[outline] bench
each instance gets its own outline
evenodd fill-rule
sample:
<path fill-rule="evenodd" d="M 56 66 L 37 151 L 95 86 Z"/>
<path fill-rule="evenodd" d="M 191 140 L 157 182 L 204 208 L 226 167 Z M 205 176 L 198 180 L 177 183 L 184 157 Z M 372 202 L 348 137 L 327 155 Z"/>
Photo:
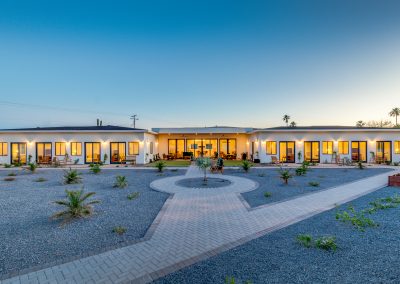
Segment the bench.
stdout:
<path fill-rule="evenodd" d="M 136 163 L 136 157 L 138 156 L 134 155 L 128 156 L 130 155 L 126 156 L 124 160 L 121 162 L 126 163 L 128 163 L 132 165 L 135 165 Z"/>

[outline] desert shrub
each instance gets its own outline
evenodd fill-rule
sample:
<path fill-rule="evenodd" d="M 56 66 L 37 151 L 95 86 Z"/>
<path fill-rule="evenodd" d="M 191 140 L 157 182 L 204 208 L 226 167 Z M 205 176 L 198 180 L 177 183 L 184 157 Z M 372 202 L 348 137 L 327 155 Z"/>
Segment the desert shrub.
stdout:
<path fill-rule="evenodd" d="M 116 188 L 124 188 L 128 186 L 128 184 L 126 176 L 123 176 L 120 175 L 116 176 L 115 182 L 113 187 Z"/>
<path fill-rule="evenodd" d="M 270 192 L 265 192 L 264 195 L 264 197 L 268 198 L 272 196 L 272 193 Z"/>
<path fill-rule="evenodd" d="M 400 203 L 400 196 L 398 195 L 392 196 L 394 197 L 379 198 L 369 203 L 369 204 L 373 206 L 369 208 L 364 211 L 367 212 L 371 214 L 377 212 L 377 211 L 392 208 L 397 208 Z"/>
<path fill-rule="evenodd" d="M 358 161 L 356 165 L 358 169 L 363 170 L 365 167 L 363 163 L 361 162 L 363 161 Z"/>
<path fill-rule="evenodd" d="M 250 169 L 252 166 L 252 165 L 249 161 L 245 160 L 243 160 L 241 166 L 243 170 L 247 173 Z"/>
<path fill-rule="evenodd" d="M 329 251 L 336 251 L 337 247 L 336 240 L 336 238 L 332 236 L 324 236 L 317 239 L 316 238 L 315 245 L 317 248 Z"/>
<path fill-rule="evenodd" d="M 10 164 L 4 164 L 4 168 L 10 168 L 13 166 Z"/>
<path fill-rule="evenodd" d="M 304 246 L 305 247 L 309 248 L 312 247 L 313 244 L 313 240 L 311 235 L 307 234 L 301 234 L 296 237 L 297 242 Z"/>
<path fill-rule="evenodd" d="M 290 171 L 291 170 L 283 170 L 282 167 L 279 171 L 280 177 L 284 182 L 286 184 L 288 184 L 289 179 L 293 177 L 293 176 Z"/>
<path fill-rule="evenodd" d="M 64 183 L 65 184 L 75 184 L 80 183 L 82 178 L 81 177 L 81 172 L 80 174 L 77 170 L 73 169 L 70 168 L 69 170 L 64 172 L 64 177 L 63 175 Z"/>
<path fill-rule="evenodd" d="M 117 226 L 113 228 L 112 232 L 117 234 L 120 235 L 124 235 L 122 234 L 126 233 L 127 229 L 125 227 L 121 226 Z"/>
<path fill-rule="evenodd" d="M 44 182 L 48 180 L 42 177 L 40 177 L 36 179 L 35 182 Z"/>
<path fill-rule="evenodd" d="M 90 170 L 93 174 L 97 174 L 101 172 L 101 166 L 98 164 L 93 164 L 93 165 L 90 169 Z"/>
<path fill-rule="evenodd" d="M 365 217 L 365 216 L 363 211 L 359 212 L 356 211 L 353 206 L 348 206 L 348 211 L 337 212 L 336 215 L 336 219 L 344 223 L 348 223 L 360 231 L 365 231 L 366 226 L 367 227 L 374 227 L 378 226 L 372 219 Z"/>
<path fill-rule="evenodd" d="M 29 163 L 28 166 L 29 172 L 30 170 L 33 174 L 35 172 L 37 168 L 37 164 L 35 163 Z"/>
<path fill-rule="evenodd" d="M 240 284 L 238 283 L 237 283 L 234 277 L 227 276 L 225 279 L 225 284 Z M 248 280 L 247 279 L 244 283 L 243 281 L 243 284 L 252 284 L 252 282 Z"/>
<path fill-rule="evenodd" d="M 309 185 L 313 187 L 317 187 L 321 184 L 318 182 L 311 181 L 310 183 L 309 181 Z"/>
<path fill-rule="evenodd" d="M 12 173 L 8 173 L 7 176 L 14 176 L 18 175 L 14 172 L 10 172 Z"/>
<path fill-rule="evenodd" d="M 158 172 L 162 172 L 163 170 L 166 166 L 165 162 L 161 161 L 159 161 L 155 163 L 155 167 L 157 168 Z"/>
<path fill-rule="evenodd" d="M 128 194 L 127 199 L 129 200 L 133 200 L 138 198 L 140 194 L 139 192 L 135 192 Z"/>
<path fill-rule="evenodd" d="M 93 213 L 93 209 L 92 205 L 101 202 L 97 200 L 86 201 L 91 197 L 97 193 L 93 192 L 84 193 L 83 189 L 80 190 L 71 191 L 66 190 L 66 199 L 62 200 L 54 201 L 55 204 L 60 205 L 65 207 L 65 209 L 56 213 L 51 216 L 55 219 L 63 219 L 65 223 L 74 219 L 79 218 L 89 217 Z"/>

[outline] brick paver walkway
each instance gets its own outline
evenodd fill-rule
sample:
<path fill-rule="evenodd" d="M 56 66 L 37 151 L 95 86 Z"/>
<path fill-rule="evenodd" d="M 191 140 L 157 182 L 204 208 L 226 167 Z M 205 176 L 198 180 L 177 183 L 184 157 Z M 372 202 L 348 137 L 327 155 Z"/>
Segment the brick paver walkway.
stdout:
<path fill-rule="evenodd" d="M 153 189 L 172 193 L 173 197 L 168 199 L 160 215 L 156 220 L 157 225 L 150 239 L 142 242 L 44 269 L 1 281 L 1 283 L 122 283 L 130 282 L 137 283 L 146 283 L 172 272 L 272 231 L 289 225 L 331 208 L 338 204 L 346 202 L 385 186 L 387 181 L 387 176 L 393 172 L 380 175 L 300 197 L 250 210 L 240 196 L 241 192 L 252 190 L 257 187 L 256 183 L 248 179 L 238 177 L 213 175 L 232 181 L 229 186 L 213 189 L 192 189 L 180 187 L 175 184 L 177 180 L 190 177 L 201 176 L 202 173 L 192 166 L 188 170 L 186 176 L 177 176 L 156 180 L 151 185 Z"/>

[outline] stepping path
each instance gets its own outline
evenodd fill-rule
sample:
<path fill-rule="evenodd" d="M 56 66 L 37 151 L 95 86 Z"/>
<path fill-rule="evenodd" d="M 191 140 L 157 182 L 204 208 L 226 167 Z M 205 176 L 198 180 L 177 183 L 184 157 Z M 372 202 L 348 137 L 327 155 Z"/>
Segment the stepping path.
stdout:
<path fill-rule="evenodd" d="M 229 180 L 231 184 L 227 186 L 213 189 L 206 189 L 186 188 L 176 185 L 177 180 L 196 177 L 200 177 L 204 174 L 192 165 L 184 176 L 177 176 L 165 178 L 154 181 L 151 185 L 153 189 L 167 192 L 172 194 L 155 220 L 156 225 L 153 234 L 149 240 L 44 269 L 1 281 L 0 283 L 122 283 L 130 282 L 137 283 L 147 283 L 162 276 L 273 231 L 295 223 L 332 208 L 337 204 L 342 204 L 385 186 L 387 182 L 387 176 L 394 172 L 386 173 L 303 196 L 251 210 L 239 193 L 255 189 L 259 185 L 248 179 L 234 176 L 216 175 L 212 176 Z"/>

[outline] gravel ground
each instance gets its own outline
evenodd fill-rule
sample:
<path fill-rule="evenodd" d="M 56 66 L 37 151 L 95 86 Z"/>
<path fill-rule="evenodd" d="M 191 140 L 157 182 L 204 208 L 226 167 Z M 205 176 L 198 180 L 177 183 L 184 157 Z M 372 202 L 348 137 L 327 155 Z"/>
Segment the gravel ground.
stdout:
<path fill-rule="evenodd" d="M 208 178 L 206 183 L 205 184 L 203 178 L 187 178 L 189 179 L 185 179 L 177 181 L 176 184 L 180 186 L 191 188 L 215 188 L 224 187 L 229 185 L 232 183 L 228 180 L 219 178 Z"/>
<path fill-rule="evenodd" d="M 83 179 L 82 185 L 62 185 L 63 170 L 40 170 L 33 174 L 27 172 L 15 171 L 17 175 L 15 181 L 3 181 L 12 170 L 0 171 L 0 276 L 10 272 L 58 260 L 65 257 L 78 256 L 87 253 L 93 253 L 105 248 L 123 244 L 126 241 L 132 241 L 143 237 L 169 195 L 151 190 L 149 186 L 150 182 L 158 178 L 175 175 L 183 174 L 185 171 L 167 171 L 161 176 L 154 170 L 134 170 L 120 169 L 116 170 L 104 170 L 97 176 L 85 170 L 81 170 Z M 84 186 L 85 191 L 96 191 L 95 199 L 99 199 L 103 203 L 95 205 L 95 215 L 87 219 L 81 219 L 60 228 L 60 221 L 49 219 L 52 214 L 62 209 L 61 206 L 51 203 L 56 200 L 65 199 L 65 189 L 79 189 Z M 124 189 L 112 188 L 116 175 L 127 175 L 129 186 Z M 127 232 L 121 237 L 111 231 L 116 226 L 123 226 L 127 228 Z M 139 192 L 140 196 L 134 200 L 128 200 L 127 195 L 133 192 Z M 34 182 L 39 176 L 49 180 L 44 182 Z"/>
<path fill-rule="evenodd" d="M 367 228 L 365 232 L 361 232 L 346 224 L 335 220 L 336 209 L 328 211 L 283 229 L 264 236 L 204 261 L 183 269 L 157 281 L 156 283 L 225 283 L 225 277 L 232 276 L 240 284 L 247 280 L 257 283 L 399 283 L 400 275 L 399 267 L 400 263 L 400 207 L 380 211 L 368 216 L 380 225 L 375 228 Z M 316 237 L 328 235 L 335 236 L 338 247 L 337 252 L 329 252 L 313 248 L 304 248 L 294 240 L 298 234 L 310 234 Z M 393 196 L 400 193 L 400 188 L 392 188 L 388 187 L 350 202 L 358 210 L 370 207 L 368 203 L 378 198 Z M 339 209 L 346 209 L 348 205 L 342 205 Z"/>
<path fill-rule="evenodd" d="M 280 178 L 279 169 L 251 169 L 248 174 L 240 170 L 226 170 L 223 174 L 245 177 L 249 178 L 259 183 L 259 189 L 241 194 L 251 207 L 255 207 L 269 203 L 280 201 L 300 195 L 332 187 L 371 176 L 386 172 L 392 170 L 387 168 L 368 168 L 361 170 L 355 168 L 341 169 L 323 169 L 311 168 L 309 172 L 304 176 L 296 176 L 294 168 L 291 171 L 293 175 L 293 178 L 289 180 L 289 184 L 286 186 Z M 309 185 L 309 182 L 318 182 L 319 186 L 316 187 Z M 267 198 L 264 195 L 265 192 L 270 192 L 271 196 Z"/>

